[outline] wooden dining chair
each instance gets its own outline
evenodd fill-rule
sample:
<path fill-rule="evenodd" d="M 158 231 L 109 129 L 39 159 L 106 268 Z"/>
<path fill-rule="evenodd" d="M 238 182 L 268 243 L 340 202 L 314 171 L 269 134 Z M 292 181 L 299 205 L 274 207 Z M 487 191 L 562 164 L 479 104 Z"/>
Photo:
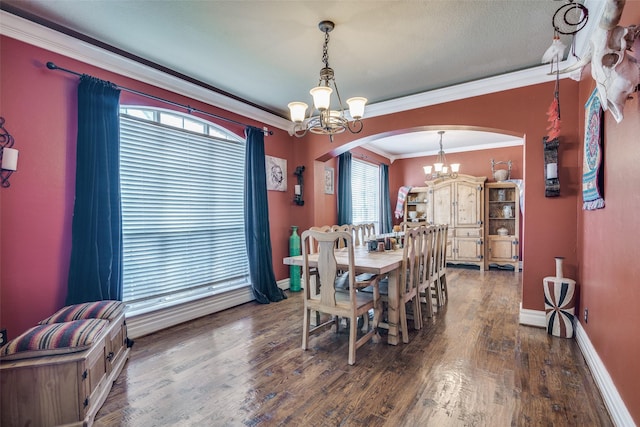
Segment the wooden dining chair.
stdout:
<path fill-rule="evenodd" d="M 375 225 L 374 223 L 367 223 L 361 225 L 364 241 L 366 241 L 375 238 L 376 234 Z"/>
<path fill-rule="evenodd" d="M 309 289 L 305 289 L 302 350 L 309 349 L 309 335 L 323 331 L 330 325 L 334 325 L 339 332 L 339 318 L 347 318 L 349 323 L 349 347 L 348 364 L 353 365 L 356 360 L 356 350 L 371 339 L 378 340 L 376 327 L 380 309 L 378 305 L 379 297 L 377 276 L 373 276 L 364 281 L 357 281 L 355 272 L 353 238 L 351 233 L 342 231 L 334 232 L 326 232 L 307 230 L 301 235 L 303 251 L 303 276 L 309 281 L 311 269 L 309 262 L 308 240 L 313 238 L 318 244 L 318 257 L 317 268 L 320 285 L 320 291 L 319 295 L 313 295 Z M 348 290 L 338 290 L 336 283 L 344 278 L 339 272 L 335 255 L 336 246 L 341 239 L 345 242 L 345 249 L 348 255 L 348 265 L 347 272 Z M 368 316 L 369 310 L 374 310 L 374 322 L 371 329 L 358 338 L 358 316 Z M 312 327 L 310 323 L 312 312 L 319 312 L 331 315 L 330 320 Z M 372 286 L 373 293 L 359 292 L 358 288 Z"/>
<path fill-rule="evenodd" d="M 421 319 L 421 309 L 418 294 L 419 272 L 420 265 L 419 261 L 421 246 L 421 239 L 417 228 L 407 229 L 404 236 L 403 257 L 403 263 L 399 271 L 398 283 L 399 291 L 399 307 L 400 329 L 404 343 L 409 343 L 408 330 L 408 319 L 412 318 L 415 330 L 420 329 L 422 324 Z M 388 324 L 383 320 L 388 306 L 389 295 L 388 294 L 388 277 L 380 279 L 379 286 L 379 291 L 382 310 L 380 321 L 374 321 L 377 327 L 388 328 Z M 373 292 L 373 287 L 368 287 L 362 290 L 365 292 Z M 411 313 L 407 313 L 407 304 L 411 303 Z"/>
<path fill-rule="evenodd" d="M 434 264 L 434 270 L 432 278 L 432 282 L 435 287 L 438 307 L 443 306 L 446 298 L 446 280 L 447 256 L 448 225 L 444 224 L 441 224 L 436 227 Z"/>
<path fill-rule="evenodd" d="M 435 285 L 433 285 L 434 280 L 435 262 L 435 239 L 437 226 L 422 226 L 418 229 L 422 236 L 422 241 L 420 279 L 418 287 L 418 294 L 420 302 L 424 302 L 425 308 L 424 312 L 428 318 L 433 317 L 434 311 L 433 305 L 434 299 L 437 301 L 436 290 Z"/>
<path fill-rule="evenodd" d="M 346 232 L 352 235 L 353 232 L 352 225 L 348 224 L 343 224 L 345 225 L 332 225 L 331 227 L 331 231 L 336 232 Z M 344 248 L 346 245 L 346 241 L 342 240 L 338 240 L 337 243 L 337 248 Z"/>
<path fill-rule="evenodd" d="M 440 296 L 439 305 L 442 306 L 448 299 L 448 294 L 446 274 L 447 274 L 447 253 L 448 231 L 448 224 L 441 224 L 441 243 L 439 256 L 438 275 L 438 281 L 439 289 L 438 291 Z"/>
<path fill-rule="evenodd" d="M 309 284 L 310 290 L 313 295 L 319 295 L 319 286 L 318 273 L 316 268 L 311 268 L 309 276 Z M 314 254 L 318 253 L 318 243 L 311 236 L 306 244 L 308 244 L 308 250 L 310 254 Z M 325 232 L 331 231 L 331 226 L 327 225 L 321 226 L 313 226 L 309 228 L 309 230 Z M 319 324 L 320 320 L 320 313 L 315 312 L 317 313 L 313 313 L 314 324 Z M 306 280 L 303 275 L 301 281 L 303 288 L 306 288 Z"/>

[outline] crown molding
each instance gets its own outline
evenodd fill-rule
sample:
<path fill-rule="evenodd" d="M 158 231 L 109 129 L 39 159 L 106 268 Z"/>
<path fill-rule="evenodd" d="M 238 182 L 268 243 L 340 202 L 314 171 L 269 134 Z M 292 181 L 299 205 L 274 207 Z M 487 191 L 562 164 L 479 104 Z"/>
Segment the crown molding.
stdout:
<path fill-rule="evenodd" d="M 548 82 L 556 79 L 556 75 L 549 75 L 550 65 L 545 65 L 520 71 L 487 78 L 449 87 L 412 95 L 367 106 L 366 113 L 366 118 L 370 118 L 444 103 L 487 94 Z M 561 76 L 562 79 L 569 76 Z M 564 62 L 559 65 L 564 66 Z"/>

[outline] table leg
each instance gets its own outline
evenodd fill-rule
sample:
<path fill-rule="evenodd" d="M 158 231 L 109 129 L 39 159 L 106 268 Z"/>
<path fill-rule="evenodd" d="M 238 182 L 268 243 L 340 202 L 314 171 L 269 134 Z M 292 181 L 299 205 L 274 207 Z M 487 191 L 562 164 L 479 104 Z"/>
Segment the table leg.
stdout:
<path fill-rule="evenodd" d="M 379 280 L 375 280 L 373 285 L 374 291 L 374 302 L 375 300 L 374 309 L 374 315 L 372 328 L 374 332 L 373 338 L 372 339 L 374 343 L 380 343 L 380 336 L 378 331 L 378 327 L 380 322 L 382 311 L 382 304 L 380 299 L 379 284 Z"/>
<path fill-rule="evenodd" d="M 389 273 L 388 288 L 388 344 L 397 345 L 399 341 L 398 337 L 399 309 L 399 288 L 398 284 L 399 276 L 399 268 Z"/>

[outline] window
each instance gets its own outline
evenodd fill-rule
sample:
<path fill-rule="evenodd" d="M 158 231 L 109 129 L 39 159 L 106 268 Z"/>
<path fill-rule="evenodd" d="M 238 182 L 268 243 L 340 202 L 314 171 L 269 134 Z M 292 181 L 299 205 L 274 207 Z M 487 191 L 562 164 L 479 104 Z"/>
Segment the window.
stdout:
<path fill-rule="evenodd" d="M 363 161 L 352 159 L 352 194 L 353 224 L 371 223 L 375 223 L 376 232 L 380 233 L 380 220 L 379 216 L 380 196 L 380 188 L 379 167 Z"/>
<path fill-rule="evenodd" d="M 129 314 L 138 314 L 250 285 L 244 235 L 244 171 L 245 145 L 242 139 L 220 127 L 195 117 L 165 110 L 126 106 L 121 108 L 120 129 L 121 152 L 120 157 L 123 227 L 123 262 L 124 300 L 129 305 Z"/>

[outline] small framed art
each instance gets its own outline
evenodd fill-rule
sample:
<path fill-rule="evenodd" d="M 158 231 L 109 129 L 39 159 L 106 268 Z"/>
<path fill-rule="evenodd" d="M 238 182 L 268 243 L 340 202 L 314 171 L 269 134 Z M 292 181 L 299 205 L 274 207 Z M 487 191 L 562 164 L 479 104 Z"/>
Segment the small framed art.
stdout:
<path fill-rule="evenodd" d="M 325 167 L 324 174 L 324 193 L 327 194 L 334 194 L 334 168 L 329 167 Z"/>

